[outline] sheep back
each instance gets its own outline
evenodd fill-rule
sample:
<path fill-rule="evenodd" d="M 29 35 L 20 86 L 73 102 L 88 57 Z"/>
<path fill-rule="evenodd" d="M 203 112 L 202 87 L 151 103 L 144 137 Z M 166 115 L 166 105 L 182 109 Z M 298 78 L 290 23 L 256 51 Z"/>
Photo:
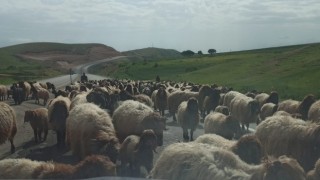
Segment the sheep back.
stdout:
<path fill-rule="evenodd" d="M 269 117 L 264 121 L 257 126 L 255 134 L 256 134 L 261 142 L 265 152 L 270 155 L 276 156 L 285 155 L 289 155 L 296 159 L 299 162 L 306 172 L 312 169 L 316 161 L 316 160 L 320 158 L 320 154 L 319 150 L 320 144 L 320 125 L 310 123 L 310 125 L 302 120 L 293 118 L 290 116 L 277 116 Z"/>
<path fill-rule="evenodd" d="M 3 102 L 0 102 L 0 145 L 6 142 L 6 140 L 8 140 L 13 139 L 15 135 L 17 130 L 16 121 L 16 115 L 14 110 L 7 104 Z"/>
<path fill-rule="evenodd" d="M 240 126 L 239 121 L 231 116 L 227 116 L 221 113 L 217 112 L 212 112 L 206 116 L 204 120 L 204 133 L 211 133 L 219 135 L 227 139 L 231 139 L 235 136 L 234 135 L 240 132 Z"/>
<path fill-rule="evenodd" d="M 161 117 L 159 113 L 153 112 L 152 108 L 144 104 L 137 101 L 130 100 L 126 100 L 115 110 L 112 117 L 116 132 L 117 132 L 117 136 L 121 143 L 128 135 L 141 135 L 144 129 L 152 129 L 155 133 L 158 139 L 158 145 L 162 145 L 163 141 L 163 131 L 165 127 L 165 118 Z"/>
<path fill-rule="evenodd" d="M 117 136 L 116 138 L 115 130 L 113 125 L 112 120 L 108 113 L 104 111 L 96 105 L 91 103 L 87 103 L 78 105 L 71 110 L 69 115 L 67 119 L 67 128 L 66 132 L 67 136 L 67 143 L 74 154 L 83 159 L 86 156 L 93 154 L 103 154 L 108 156 L 114 163 L 117 156 L 120 145 Z"/>
<path fill-rule="evenodd" d="M 317 123 L 320 122 L 320 100 L 319 100 L 315 102 L 311 105 L 311 106 L 308 112 L 308 119 L 312 121 Z"/>
<path fill-rule="evenodd" d="M 249 97 L 244 97 L 241 95 L 239 96 L 237 96 L 231 101 L 230 114 L 235 118 L 241 123 L 243 128 L 245 124 L 247 128 L 249 127 L 249 123 L 258 122 L 259 106 L 258 102 L 255 100 Z"/>

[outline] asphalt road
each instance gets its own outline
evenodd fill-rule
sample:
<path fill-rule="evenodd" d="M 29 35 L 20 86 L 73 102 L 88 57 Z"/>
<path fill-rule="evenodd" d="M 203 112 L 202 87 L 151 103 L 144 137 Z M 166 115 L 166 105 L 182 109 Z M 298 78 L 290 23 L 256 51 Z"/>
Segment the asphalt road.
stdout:
<path fill-rule="evenodd" d="M 56 135 L 54 131 L 50 130 L 46 141 L 39 143 L 34 143 L 33 131 L 29 123 L 24 123 L 24 111 L 33 109 L 45 106 L 41 105 L 35 104 L 35 100 L 31 100 L 25 101 L 20 105 L 15 106 L 13 100 L 9 98 L 6 102 L 12 106 L 16 113 L 17 119 L 17 126 L 18 130 L 16 135 L 14 139 L 14 143 L 16 147 L 16 151 L 14 154 L 10 154 L 10 144 L 8 140 L 5 144 L 0 145 L 0 159 L 11 158 L 28 158 L 34 160 L 51 161 L 74 164 L 78 161 L 77 157 L 74 157 L 71 152 L 67 150 L 63 151 L 58 151 L 55 145 L 56 143 Z M 163 146 L 157 148 L 157 153 L 155 154 L 154 161 L 158 158 L 163 149 L 170 144 L 183 141 L 182 134 L 182 129 L 177 123 L 173 122 L 173 120 L 166 110 L 167 124 L 167 128 L 169 129 L 164 132 L 164 141 Z M 54 78 L 42 80 L 39 82 L 46 82 L 48 81 L 54 84 L 58 89 L 70 84 L 70 75 L 65 75 Z M 78 74 L 71 75 L 71 81 L 73 82 L 79 79 L 81 72 L 87 72 L 88 67 L 92 65 L 92 63 L 88 64 L 77 67 L 76 72 L 80 73 Z M 194 133 L 194 139 L 203 134 L 204 134 L 203 125 L 201 122 L 198 127 Z M 107 77 L 104 77 L 88 74 L 87 73 L 88 79 L 104 79 Z M 115 60 L 120 57 L 115 58 L 103 60 L 103 62 L 108 61 Z M 253 123 L 250 127 L 255 128 Z M 53 94 L 51 94 L 51 98 L 54 98 Z M 39 103 L 42 103 L 41 99 Z"/>

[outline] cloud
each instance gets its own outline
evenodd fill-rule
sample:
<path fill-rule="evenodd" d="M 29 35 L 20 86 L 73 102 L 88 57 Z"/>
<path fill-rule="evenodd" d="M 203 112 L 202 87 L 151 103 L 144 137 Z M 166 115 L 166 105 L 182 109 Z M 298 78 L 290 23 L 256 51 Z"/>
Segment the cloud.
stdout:
<path fill-rule="evenodd" d="M 36 41 L 83 42 L 95 42 L 107 44 L 121 50 L 140 48 L 154 44 L 159 46 L 183 50 L 189 48 L 200 49 L 213 48 L 223 50 L 258 47 L 262 44 L 268 45 L 279 44 L 280 39 L 285 43 L 301 42 L 305 39 L 319 41 L 320 37 L 315 35 L 320 28 L 320 13 L 319 9 L 320 1 L 314 0 L 297 1 L 293 0 L 227 0 L 135 0 L 18 0 L 12 1 L 8 0 L 2 2 L 0 7 L 1 35 L 5 35 L 2 40 L 9 43 L 21 39 Z M 301 38 L 298 33 L 307 35 Z M 284 39 L 279 37 L 289 37 Z"/>

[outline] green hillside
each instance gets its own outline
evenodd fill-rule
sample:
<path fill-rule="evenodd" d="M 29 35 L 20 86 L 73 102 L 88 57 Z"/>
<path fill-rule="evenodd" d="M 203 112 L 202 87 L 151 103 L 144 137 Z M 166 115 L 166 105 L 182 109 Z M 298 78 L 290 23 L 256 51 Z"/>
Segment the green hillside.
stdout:
<path fill-rule="evenodd" d="M 320 77 L 320 42 L 313 44 L 309 44 L 253 50 L 225 53 L 219 53 L 214 56 L 207 56 L 170 60 L 148 61 L 140 61 L 136 62 L 126 61 L 100 66 L 99 74 L 107 74 L 116 78 L 125 78 L 145 80 L 154 80 L 157 74 L 161 77 L 161 80 L 186 81 L 204 84 L 211 84 L 215 83 L 221 85 L 232 87 L 237 90 L 245 92 L 254 89 L 260 91 L 270 92 L 272 90 L 276 90 L 281 94 L 281 98 L 291 98 L 300 99 L 308 93 L 312 93 L 320 97 L 320 83 L 318 82 Z"/>
<path fill-rule="evenodd" d="M 123 55 L 128 56 L 129 59 L 132 60 L 146 60 L 150 61 L 155 60 L 174 59 L 182 58 L 183 57 L 180 52 L 177 51 L 172 49 L 151 48 L 150 48 L 143 48 L 145 49 L 141 49 L 135 50 L 122 52 Z"/>

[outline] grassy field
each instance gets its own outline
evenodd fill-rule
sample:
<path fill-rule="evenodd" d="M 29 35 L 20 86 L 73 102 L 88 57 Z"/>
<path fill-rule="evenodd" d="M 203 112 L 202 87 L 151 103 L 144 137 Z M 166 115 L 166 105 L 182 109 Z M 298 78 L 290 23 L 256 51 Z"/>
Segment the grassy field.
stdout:
<path fill-rule="evenodd" d="M 148 60 L 132 61 L 128 59 L 110 64 L 106 64 L 102 66 L 96 67 L 92 70 L 99 74 L 106 75 L 117 78 L 128 78 L 138 80 L 155 80 L 156 75 L 160 76 L 161 80 L 184 81 L 205 84 L 211 84 L 215 83 L 221 85 L 231 87 L 242 92 L 250 91 L 254 89 L 260 91 L 269 92 L 273 90 L 278 91 L 282 98 L 303 99 L 301 98 L 310 92 L 318 97 L 320 96 L 320 84 L 318 81 L 320 77 L 320 43 L 310 44 L 271 48 L 254 50 L 225 53 L 219 53 L 213 56 L 208 55 L 172 60 L 160 60 L 154 61 Z"/>

